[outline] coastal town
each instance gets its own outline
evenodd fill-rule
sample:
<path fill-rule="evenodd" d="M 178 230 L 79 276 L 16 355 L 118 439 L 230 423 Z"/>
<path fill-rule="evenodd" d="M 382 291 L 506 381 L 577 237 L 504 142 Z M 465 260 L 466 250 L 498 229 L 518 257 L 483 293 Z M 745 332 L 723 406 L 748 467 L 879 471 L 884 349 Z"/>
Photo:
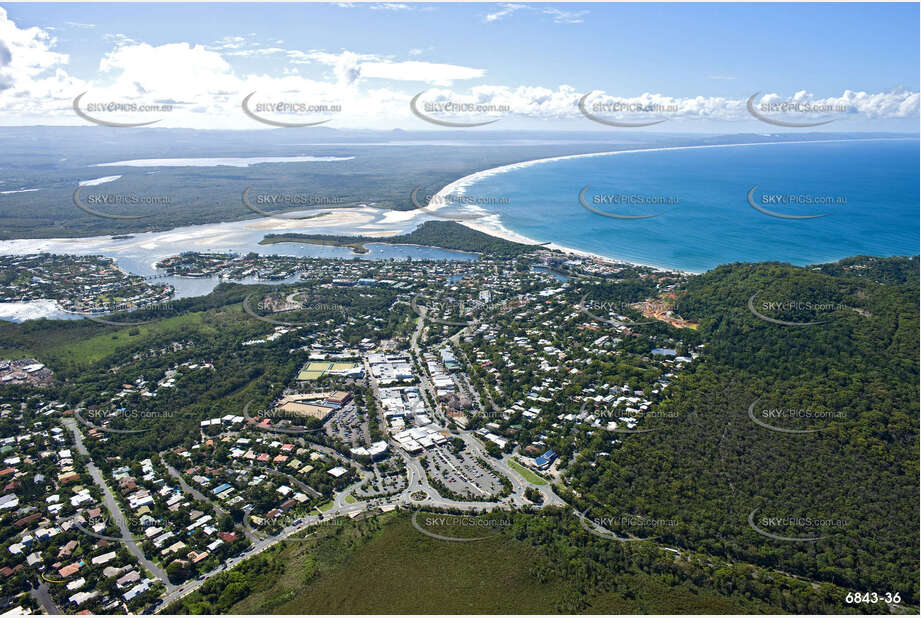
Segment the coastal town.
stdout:
<path fill-rule="evenodd" d="M 116 266 L 114 259 L 100 256 L 82 256 L 39 254 L 30 254 L 20 256 L 0 255 L 0 302 L 25 302 L 37 300 L 53 300 L 61 310 L 70 313 L 89 316 L 151 308 L 165 305 L 175 291 L 171 285 L 147 281 L 142 277 L 127 273 Z"/>
<path fill-rule="evenodd" d="M 673 291 L 685 275 L 542 252 L 524 262 L 484 257 L 472 262 L 367 261 L 224 254 L 183 254 L 157 264 L 170 276 L 285 281 L 284 290 L 265 285 L 242 297 L 237 350 L 246 355 L 282 354 L 298 361 L 287 382 L 261 397 L 214 409 L 217 414 L 192 420 L 197 431 L 173 446 L 135 454 L 123 445 L 177 420 L 176 396 L 215 379 L 225 370 L 213 352 L 190 340 L 171 340 L 156 348 L 139 349 L 109 370 L 122 379 L 105 391 L 90 389 L 78 402 L 53 397 L 59 386 L 39 358 L 3 361 L 4 383 L 29 388 L 0 390 L 5 430 L 2 510 L 4 594 L 9 606 L 37 613 L 155 612 L 196 589 L 204 580 L 271 546 L 331 519 L 424 507 L 476 512 L 566 504 L 557 493 L 579 469 L 615 452 L 624 432 L 645 427 L 670 383 L 699 352 L 675 337 L 642 335 L 631 323 L 646 313 L 629 308 L 587 311 L 583 296 L 600 278 L 641 280 L 652 298 Z M 101 296 L 122 298 L 148 284 L 121 273 L 110 260 L 23 255 L 14 262 L 20 274 L 4 288 L 14 297 L 41 296 L 45 286 L 67 281 L 99 307 Z M 600 382 L 594 367 L 606 357 L 632 365 L 633 379 Z M 590 438 L 596 432 L 609 436 L 601 449 Z M 143 294 L 167 295 L 166 287 L 149 287 Z"/>

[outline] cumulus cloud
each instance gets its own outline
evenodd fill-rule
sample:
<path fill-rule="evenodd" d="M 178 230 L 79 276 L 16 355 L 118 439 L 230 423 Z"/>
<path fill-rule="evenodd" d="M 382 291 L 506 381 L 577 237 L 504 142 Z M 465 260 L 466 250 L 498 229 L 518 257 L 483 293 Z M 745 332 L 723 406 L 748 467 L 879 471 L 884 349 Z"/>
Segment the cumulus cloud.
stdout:
<path fill-rule="evenodd" d="M 53 51 L 56 40 L 48 32 L 37 27 L 19 28 L 8 16 L 6 11 L 0 6 L 0 107 L 13 113 L 37 109 L 53 101 L 66 99 L 68 94 L 79 81 L 68 76 L 64 69 L 68 61 L 68 55 Z"/>
<path fill-rule="evenodd" d="M 2 40 L 0 40 L 0 67 L 5 67 L 11 63 L 12 57 L 10 50 Z"/>
<path fill-rule="evenodd" d="M 481 84 L 487 75 L 484 69 L 456 64 L 419 61 L 419 53 L 409 52 L 407 60 L 348 50 L 337 51 L 284 49 L 276 40 L 268 44 L 255 43 L 253 37 L 229 36 L 208 45 L 180 42 L 153 45 L 121 35 L 109 35 L 113 47 L 99 59 L 97 73 L 87 83 L 68 74 L 68 55 L 55 51 L 56 40 L 45 28 L 19 28 L 0 7 L 0 107 L 7 112 L 0 121 L 5 124 L 83 124 L 70 107 L 75 96 L 87 91 L 84 101 L 111 101 L 145 104 L 170 102 L 176 108 L 169 113 L 145 117 L 159 119 L 158 127 L 262 128 L 240 111 L 242 98 L 256 91 L 254 100 L 337 104 L 343 106 L 327 126 L 387 128 L 417 126 L 422 122 L 409 111 L 409 100 L 422 89 L 428 88 L 420 102 L 453 102 L 489 106 L 494 111 L 440 115 L 441 119 L 473 122 L 495 117 L 542 120 L 584 120 L 577 105 L 585 93 L 565 84 Z M 755 121 L 746 110 L 747 92 L 734 97 L 692 96 L 678 97 L 660 93 L 596 92 L 587 99 L 588 110 L 603 117 L 628 121 L 669 118 L 676 128 L 692 130 L 694 121 Z M 838 117 L 864 121 L 912 118 L 919 114 L 919 93 L 900 88 L 885 92 L 850 90 L 822 97 L 804 90 L 790 93 L 761 93 L 757 102 L 808 102 L 845 109 Z M 262 57 L 272 72 L 249 73 L 231 63 L 240 57 Z M 321 75 L 303 76 L 299 69 L 317 66 Z M 521 5 L 507 4 L 494 14 L 515 12 Z M 610 108 L 594 112 L 596 105 Z M 569 14 L 560 19 L 579 19 Z M 616 102 L 618 111 L 609 110 Z"/>
<path fill-rule="evenodd" d="M 797 103 L 844 111 L 848 115 L 858 115 L 870 119 L 893 118 L 906 118 L 919 114 L 919 94 L 900 87 L 887 92 L 871 93 L 860 91 L 845 90 L 840 96 L 818 97 L 805 90 L 798 91 L 787 97 L 777 93 L 768 93 L 756 99 L 757 103 Z"/>
<path fill-rule="evenodd" d="M 747 109 L 747 97 L 734 98 L 706 96 L 674 97 L 658 93 L 645 93 L 629 96 L 596 91 L 586 99 L 585 105 L 587 112 L 603 118 L 633 121 L 667 118 L 671 120 L 707 120 L 730 121 L 753 120 Z M 579 102 L 586 93 L 578 92 L 567 84 L 554 89 L 537 86 L 477 86 L 466 92 L 456 92 L 449 89 L 432 89 L 423 97 L 422 102 L 448 102 L 508 109 L 501 114 L 531 118 L 558 119 L 580 117 Z M 775 93 L 764 94 L 756 103 L 793 102 L 846 110 L 846 116 L 868 118 L 904 118 L 917 115 L 919 111 L 919 94 L 903 89 L 897 89 L 889 92 L 873 93 L 846 91 L 840 96 L 818 98 L 803 90 L 785 97 Z M 456 119 L 477 116 L 477 112 L 460 112 L 453 115 Z M 496 112 L 479 115 L 497 117 Z"/>

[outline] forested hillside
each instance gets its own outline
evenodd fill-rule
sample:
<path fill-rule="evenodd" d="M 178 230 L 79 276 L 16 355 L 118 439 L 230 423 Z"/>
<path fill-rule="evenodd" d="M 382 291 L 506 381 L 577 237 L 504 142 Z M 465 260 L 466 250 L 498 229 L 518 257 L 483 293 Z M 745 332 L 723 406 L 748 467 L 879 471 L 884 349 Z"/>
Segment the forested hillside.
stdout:
<path fill-rule="evenodd" d="M 776 568 L 856 590 L 900 592 L 902 599 L 917 602 L 918 492 L 918 258 L 852 258 L 836 264 L 802 268 L 776 263 L 724 265 L 688 282 L 675 312 L 699 323 L 704 346 L 699 362 L 673 382 L 663 408 L 679 415 L 681 423 L 661 422 L 661 431 L 625 436 L 611 455 L 593 468 L 588 461 L 571 468 L 585 503 L 595 516 L 629 513 L 676 520 L 678 525 L 658 530 L 660 541 Z"/>

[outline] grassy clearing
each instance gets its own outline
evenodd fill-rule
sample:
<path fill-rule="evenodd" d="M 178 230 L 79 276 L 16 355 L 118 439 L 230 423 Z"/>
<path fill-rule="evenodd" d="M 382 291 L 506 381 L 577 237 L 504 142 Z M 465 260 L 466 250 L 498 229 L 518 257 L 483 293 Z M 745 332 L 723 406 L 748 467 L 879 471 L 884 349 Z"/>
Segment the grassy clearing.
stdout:
<path fill-rule="evenodd" d="M 452 543 L 426 537 L 412 527 L 405 515 L 379 532 L 362 547 L 328 570 L 323 569 L 323 560 L 316 560 L 321 566 L 320 575 L 290 600 L 273 608 L 272 613 L 294 614 L 351 613 L 412 613 L 433 614 L 456 613 L 544 613 L 554 607 L 558 598 L 565 593 L 566 582 L 558 580 L 541 584 L 530 575 L 531 550 L 523 544 L 500 538 L 468 543 Z"/>
<path fill-rule="evenodd" d="M 93 364 L 113 354 L 118 349 L 139 340 L 166 333 L 186 334 L 195 331 L 205 334 L 217 334 L 217 328 L 212 315 L 196 311 L 135 326 L 106 326 L 87 320 L 44 325 L 41 329 L 31 325 L 0 325 L 0 331 L 9 331 L 10 337 L 0 336 L 0 357 L 34 356 L 51 365 Z"/>
<path fill-rule="evenodd" d="M 446 542 L 420 534 L 411 524 L 409 514 L 391 514 L 374 520 L 321 530 L 311 542 L 288 544 L 272 556 L 272 563 L 278 567 L 265 570 L 251 582 L 250 593 L 224 613 L 240 614 L 462 614 L 533 614 L 560 613 L 562 604 L 574 594 L 572 582 L 551 574 L 541 580 L 534 575 L 535 567 L 544 561 L 538 550 L 505 535 L 469 543 Z M 590 596 L 584 614 L 690 613 L 751 613 L 751 608 L 718 594 L 692 590 L 683 585 L 669 586 L 657 577 L 634 573 L 613 574 L 635 593 L 628 599 L 613 591 Z"/>
<path fill-rule="evenodd" d="M 509 466 L 523 477 L 527 481 L 535 485 L 546 485 L 547 481 L 529 469 L 518 462 L 514 458 L 510 458 L 508 461 Z"/>
<path fill-rule="evenodd" d="M 144 325 L 119 327 L 113 332 L 108 332 L 89 338 L 52 347 L 47 351 L 52 355 L 64 361 L 80 361 L 94 363 L 114 353 L 118 348 L 136 340 L 163 333 L 184 331 L 215 332 L 203 318 L 204 313 L 190 313 L 166 319 L 153 321 Z"/>

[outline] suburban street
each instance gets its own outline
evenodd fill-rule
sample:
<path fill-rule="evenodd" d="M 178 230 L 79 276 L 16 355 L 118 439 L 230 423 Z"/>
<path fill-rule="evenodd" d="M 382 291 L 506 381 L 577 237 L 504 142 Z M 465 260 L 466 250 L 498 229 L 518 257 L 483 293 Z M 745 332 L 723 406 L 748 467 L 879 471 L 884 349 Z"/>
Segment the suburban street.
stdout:
<path fill-rule="evenodd" d="M 94 482 L 101 490 L 104 503 L 120 531 L 121 539 L 131 554 L 166 587 L 166 594 L 157 608 L 157 614 L 174 602 L 195 591 L 204 581 L 281 542 L 302 542 L 302 538 L 292 536 L 321 523 L 379 508 L 398 507 L 411 510 L 426 508 L 447 508 L 473 512 L 533 506 L 524 496 L 525 490 L 533 487 L 544 495 L 543 505 L 562 506 L 566 503 L 554 493 L 550 484 L 539 486 L 530 483 L 508 465 L 511 454 L 506 454 L 500 459 L 491 458 L 473 431 L 459 429 L 453 432 L 463 441 L 471 454 L 488 462 L 498 473 L 508 478 L 512 486 L 512 494 L 499 500 L 481 501 L 460 501 L 443 497 L 430 485 L 420 459 L 405 453 L 393 439 L 387 438 L 391 448 L 406 465 L 407 485 L 402 491 L 389 497 L 361 499 L 352 493 L 369 478 L 371 473 L 334 449 L 323 445 L 299 441 L 345 465 L 357 469 L 360 479 L 345 489 L 334 494 L 330 508 L 324 512 L 299 518 L 298 524 L 285 527 L 280 533 L 270 536 L 257 535 L 245 525 L 243 532 L 252 544 L 250 549 L 212 570 L 199 579 L 177 586 L 170 583 L 166 574 L 157 564 L 147 558 L 132 537 L 124 515 L 98 467 L 94 463 L 84 444 L 82 433 L 72 418 L 64 423 L 73 434 L 77 451 L 87 458 L 87 468 Z M 217 513 L 227 514 L 226 510 L 203 493 L 187 483 L 180 472 L 164 460 L 167 471 L 178 483 L 182 491 L 195 498 L 212 505 Z M 422 357 L 419 340 L 426 330 L 425 308 L 420 306 L 418 323 L 411 339 L 412 350 L 417 359 Z M 58 611 L 48 592 L 47 585 L 43 584 L 29 593 L 50 613 Z M 363 360 L 383 428 L 384 417 L 380 402 L 379 386 L 370 371 L 367 360 Z M 428 400 L 435 401 L 435 391 L 424 369 L 420 366 L 419 379 L 422 392 L 428 395 Z M 280 473 L 287 477 L 294 486 L 316 498 L 321 496 L 317 491 L 288 474 Z M 479 397 L 474 397 L 476 408 L 483 412 Z M 468 329 L 463 329 L 454 336 L 455 341 Z M 433 409 L 433 416 L 439 417 Z"/>
<path fill-rule="evenodd" d="M 106 483 L 101 472 L 92 461 L 90 454 L 84 445 L 82 433 L 73 419 L 65 419 L 64 423 L 74 435 L 75 443 L 78 452 L 87 457 L 87 468 L 96 485 L 100 488 L 103 495 L 103 502 L 114 520 L 122 536 L 122 541 L 126 546 L 128 550 L 145 568 L 162 582 L 168 591 L 176 588 L 170 582 L 164 570 L 146 557 L 132 536 L 123 513 L 118 505 L 114 495 Z"/>
<path fill-rule="evenodd" d="M 40 582 L 37 588 L 33 587 L 29 592 L 30 596 L 38 602 L 44 609 L 47 614 L 52 615 L 59 615 L 63 613 L 57 606 L 52 599 L 46 582 Z"/>
<path fill-rule="evenodd" d="M 169 474 L 176 479 L 179 484 L 182 491 L 201 501 L 208 503 L 214 508 L 216 512 L 222 515 L 228 515 L 228 512 L 218 504 L 186 482 L 178 471 L 161 457 L 161 460 L 165 466 Z M 242 526 L 242 530 L 244 534 L 251 542 L 255 542 L 256 538 L 246 526 Z"/>

